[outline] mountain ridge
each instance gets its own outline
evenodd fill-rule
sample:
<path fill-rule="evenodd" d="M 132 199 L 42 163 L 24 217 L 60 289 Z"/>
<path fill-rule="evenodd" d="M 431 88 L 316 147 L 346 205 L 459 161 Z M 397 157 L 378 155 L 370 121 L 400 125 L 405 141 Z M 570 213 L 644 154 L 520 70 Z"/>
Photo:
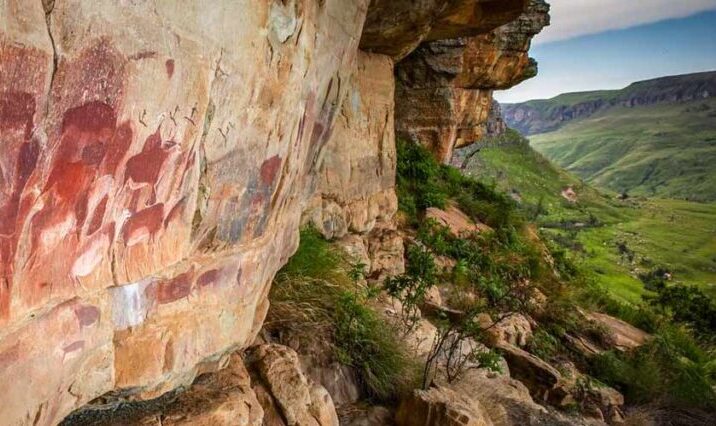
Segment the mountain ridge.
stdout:
<path fill-rule="evenodd" d="M 600 90 L 564 93 L 549 99 L 537 99 L 519 103 L 505 103 L 501 105 L 504 118 L 508 125 L 525 135 L 544 133 L 556 130 L 570 122 L 589 117 L 598 112 L 621 106 L 629 108 L 667 103 L 677 103 L 705 99 L 716 96 L 716 71 L 702 72 L 667 76 L 634 82 L 621 89 L 609 90 Z"/>

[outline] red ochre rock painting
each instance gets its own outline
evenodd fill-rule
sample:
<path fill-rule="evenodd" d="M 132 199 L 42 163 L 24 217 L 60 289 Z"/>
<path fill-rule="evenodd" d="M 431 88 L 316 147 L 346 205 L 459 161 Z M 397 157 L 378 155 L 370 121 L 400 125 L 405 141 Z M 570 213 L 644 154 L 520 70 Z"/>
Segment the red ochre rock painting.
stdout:
<path fill-rule="evenodd" d="M 347 79 L 367 0 L 359 0 L 348 16 L 323 16 L 319 7 L 304 16 L 313 20 L 295 42 L 283 45 L 280 75 L 273 75 L 271 65 L 265 63 L 265 36 L 249 29 L 250 43 L 235 45 L 235 32 L 218 25 L 211 37 L 195 25 L 216 17 L 184 20 L 186 12 L 164 7 L 158 17 L 143 5 L 122 5 L 122 22 L 144 38 L 114 42 L 127 30 L 113 28 L 114 1 L 97 8 L 92 2 L 76 7 L 57 1 L 48 26 L 40 4 L 11 1 L 10 13 L 0 17 L 0 47 L 0 318 L 0 389 L 12 389 L 0 405 L 0 417 L 9 423 L 57 424 L 66 414 L 109 391 L 118 390 L 140 399 L 190 383 L 196 373 L 212 367 L 216 356 L 252 343 L 263 319 L 270 280 L 295 247 L 310 167 L 328 137 L 340 84 L 326 88 L 332 75 Z M 209 116 L 218 123 L 235 120 L 242 136 L 219 147 L 216 125 L 205 122 Z M 192 240 L 192 216 L 199 201 L 207 205 L 201 226 L 207 229 L 207 244 Z M 317 108 L 306 93 L 330 93 L 326 108 Z M 269 87 L 271 96 L 239 96 L 248 87 Z M 239 156 L 242 167 L 225 170 L 224 157 Z M 222 239 L 221 226 L 230 223 L 234 240 Z M 252 11 L 251 23 L 262 21 L 263 10 Z M 235 3 L 227 0 L 221 9 L 241 11 Z M 226 54 L 225 71 L 215 61 Z M 226 92 L 226 102 L 211 97 Z M 299 127 L 299 139 L 287 131 Z M 350 31 L 333 31 L 340 26 L 350 26 Z M 220 186 L 232 188 L 225 198 Z M 33 54 L 32 43 L 44 46 Z M 243 73 L 254 68 L 263 74 Z M 299 125 L 297 114 L 305 108 Z"/>
<path fill-rule="evenodd" d="M 9 316 L 14 251 L 17 241 L 18 216 L 20 208 L 20 197 L 37 163 L 40 153 L 39 143 L 33 136 L 35 116 L 43 101 L 40 97 L 45 87 L 44 79 L 49 65 L 49 57 L 46 53 L 34 48 L 9 44 L 0 39 L 0 109 L 0 324 Z"/>
<path fill-rule="evenodd" d="M 158 303 L 163 304 L 170 303 L 186 297 L 190 294 L 192 288 L 193 270 L 181 274 L 171 279 L 160 282 L 157 286 L 157 299 Z"/>
<path fill-rule="evenodd" d="M 72 61 L 61 60 L 53 93 L 59 92 L 61 88 L 105 87 L 104 101 L 94 100 L 66 109 L 58 122 L 58 132 L 50 132 L 45 171 L 38 169 L 41 148 L 33 136 L 37 106 L 35 96 L 25 92 L 0 92 L 0 133 L 10 141 L 0 145 L 0 168 L 14 167 L 13 173 L 0 172 L 0 250 L 0 321 L 8 320 L 13 285 L 20 285 L 19 296 L 26 307 L 36 306 L 54 295 L 69 293 L 77 278 L 90 275 L 112 249 L 115 239 L 114 231 L 117 223 L 123 243 L 128 246 L 150 241 L 173 221 L 180 219 L 187 205 L 185 196 L 167 206 L 157 200 L 156 185 L 164 174 L 173 174 L 177 170 L 169 169 L 170 159 L 182 155 L 179 144 L 161 139 L 161 125 L 146 139 L 139 153 L 129 156 L 134 139 L 133 125 L 128 121 L 118 122 L 117 109 L 123 90 L 124 59 L 114 51 L 109 43 L 102 38 Z M 29 242 L 19 254 L 17 229 L 27 229 Z M 78 96 L 71 90 L 56 107 Z M 193 166 L 184 160 L 171 164 L 174 168 L 181 163 L 185 168 Z M 39 193 L 25 190 L 31 185 L 41 188 Z M 149 188 L 149 199 L 142 195 L 143 188 Z M 13 271 L 13 265 L 24 265 L 21 271 Z M 180 186 L 188 171 L 183 170 Z M 167 72 L 174 68 L 167 61 Z M 62 259 L 53 255 L 62 251 Z M 103 84 L 94 84 L 99 77 Z M 165 201 L 172 200 L 164 194 Z"/>
<path fill-rule="evenodd" d="M 168 77 L 168 78 L 172 79 L 175 69 L 175 61 L 172 59 L 168 59 L 165 63 L 166 72 Z"/>

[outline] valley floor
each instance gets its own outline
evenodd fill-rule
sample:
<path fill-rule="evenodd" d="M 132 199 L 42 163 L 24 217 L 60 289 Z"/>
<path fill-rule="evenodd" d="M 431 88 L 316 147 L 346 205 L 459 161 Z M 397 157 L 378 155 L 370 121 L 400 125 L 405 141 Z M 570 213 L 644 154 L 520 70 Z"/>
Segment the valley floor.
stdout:
<path fill-rule="evenodd" d="M 495 141 L 495 147 L 483 148 L 464 164 L 465 173 L 486 182 L 492 182 L 497 188 L 513 195 L 529 213 L 536 224 L 563 246 L 580 255 L 586 268 L 595 272 L 595 279 L 614 296 L 631 303 L 639 302 L 646 290 L 638 275 L 660 267 L 670 272 L 674 283 L 697 286 L 716 298 L 716 203 L 641 197 L 619 200 L 616 193 L 597 190 L 567 172 L 556 167 L 534 150 L 517 133 L 509 133 Z M 561 192 L 570 187 L 576 197 L 572 201 L 565 199 Z"/>

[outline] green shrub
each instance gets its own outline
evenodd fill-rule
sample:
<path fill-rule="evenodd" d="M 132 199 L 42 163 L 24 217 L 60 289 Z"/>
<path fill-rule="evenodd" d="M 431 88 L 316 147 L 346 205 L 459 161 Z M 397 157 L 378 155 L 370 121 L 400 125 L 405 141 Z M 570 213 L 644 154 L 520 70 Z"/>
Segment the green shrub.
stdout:
<path fill-rule="evenodd" d="M 408 217 L 411 225 L 417 225 L 419 216 L 429 207 L 445 208 L 448 200 L 453 199 L 467 215 L 477 220 L 497 229 L 510 225 L 518 220 L 514 203 L 509 197 L 495 190 L 494 186 L 489 186 L 464 175 L 456 168 L 438 163 L 430 152 L 420 145 L 404 141 L 397 140 L 397 170 L 396 183 L 399 207 Z"/>
<path fill-rule="evenodd" d="M 436 284 L 437 278 L 437 268 L 433 256 L 428 250 L 421 246 L 415 245 L 409 245 L 407 252 L 407 256 L 406 273 L 413 277 L 419 278 L 429 286 Z"/>
<path fill-rule="evenodd" d="M 278 273 L 295 277 L 299 276 L 303 277 L 320 279 L 335 278 L 343 275 L 341 268 L 347 263 L 344 254 L 331 246 L 329 242 L 324 239 L 318 231 L 312 228 L 306 228 L 301 230 L 299 247 L 296 252 Z"/>
<path fill-rule="evenodd" d="M 559 340 L 552 335 L 547 331 L 541 328 L 534 332 L 533 336 L 529 343 L 529 352 L 544 360 L 548 361 L 558 354 L 561 347 Z"/>
<path fill-rule="evenodd" d="M 632 353 L 623 353 L 609 352 L 596 357 L 591 364 L 591 371 L 594 376 L 625 393 L 627 400 L 633 403 L 645 403 L 658 400 L 665 404 L 680 407 L 696 407 L 709 410 L 716 409 L 716 396 L 713 379 L 709 373 L 713 361 L 684 330 L 674 326 L 664 328 L 654 336 L 652 340 Z"/>
<path fill-rule="evenodd" d="M 697 287 L 680 285 L 668 285 L 664 280 L 650 279 L 652 290 L 656 292 L 655 296 L 648 295 L 644 297 L 649 303 L 668 315 L 675 321 L 690 325 L 705 341 L 713 341 L 716 337 L 716 302 Z"/>

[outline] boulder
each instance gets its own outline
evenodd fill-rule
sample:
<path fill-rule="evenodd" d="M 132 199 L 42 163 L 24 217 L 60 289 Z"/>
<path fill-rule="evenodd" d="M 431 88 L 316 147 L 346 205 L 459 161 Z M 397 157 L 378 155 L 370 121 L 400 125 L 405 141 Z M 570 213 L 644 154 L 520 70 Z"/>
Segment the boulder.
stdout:
<path fill-rule="evenodd" d="M 298 355 L 294 350 L 282 345 L 272 344 L 265 344 L 252 349 L 251 356 L 251 366 L 257 370 L 261 381 L 275 401 L 288 426 L 317 426 L 338 425 L 338 417 L 331 397 L 323 387 L 309 380 L 302 371 Z"/>
<path fill-rule="evenodd" d="M 302 368 L 308 378 L 315 383 L 319 383 L 327 390 L 336 406 L 353 403 L 359 400 L 362 395 L 358 377 L 354 369 L 336 362 L 325 362 L 325 360 L 317 359 L 312 356 L 301 356 L 301 360 Z M 325 348 L 326 352 L 331 348 Z"/>
<path fill-rule="evenodd" d="M 427 390 L 416 390 L 408 397 L 402 401 L 396 415 L 396 422 L 398 426 L 492 426 L 493 424 L 480 403 L 476 400 L 470 398 L 465 394 L 456 392 L 446 387 L 433 387 Z"/>
<path fill-rule="evenodd" d="M 378 227 L 367 236 L 368 252 L 371 262 L 371 267 L 369 276 L 371 279 L 380 280 L 388 276 L 393 276 L 402 274 L 405 270 L 404 247 L 402 235 L 396 230 L 389 227 Z"/>
<path fill-rule="evenodd" d="M 250 426 L 260 426 L 268 423 L 261 401 L 252 388 L 250 376 L 239 354 L 233 354 L 227 359 L 228 363 L 225 368 L 217 372 L 202 375 L 185 391 L 172 394 L 150 401 L 130 403 L 120 403 L 116 401 L 102 405 L 93 404 L 74 413 L 66 419 L 65 424 L 100 425 L 118 426 L 131 425 L 156 426 L 167 425 L 227 426 L 231 425 Z"/>
<path fill-rule="evenodd" d="M 633 350 L 644 344 L 652 337 L 644 331 L 629 324 L 624 321 L 606 314 L 595 312 L 591 312 L 586 314 L 587 319 L 591 320 L 606 331 L 609 345 L 621 351 Z"/>
<path fill-rule="evenodd" d="M 581 373 L 574 364 L 568 361 L 561 361 L 558 367 L 562 373 L 562 379 L 553 393 L 550 397 L 552 403 L 558 406 L 564 407 L 577 406 L 585 417 L 612 424 L 624 422 L 624 415 L 622 408 L 625 402 L 623 395 L 615 389 L 598 382 Z"/>
<path fill-rule="evenodd" d="M 349 261 L 353 264 L 365 264 L 364 271 L 367 274 L 370 270 L 371 261 L 367 249 L 364 239 L 360 236 L 355 234 L 350 234 L 336 241 L 336 245 L 344 251 L 349 256 Z"/>
<path fill-rule="evenodd" d="M 449 385 L 454 391 L 479 401 L 494 425 L 499 426 L 543 425 L 562 426 L 584 425 L 589 424 L 578 416 L 564 414 L 536 403 L 532 398 L 528 389 L 521 382 L 503 374 L 498 374 L 482 369 L 471 369 Z"/>
<path fill-rule="evenodd" d="M 458 237 L 465 236 L 475 232 L 484 232 L 492 229 L 490 227 L 481 223 L 476 223 L 454 205 L 450 205 L 444 210 L 433 207 L 427 208 L 425 214 L 426 219 L 431 219 L 435 221 L 439 224 L 448 228 L 453 236 Z"/>
<path fill-rule="evenodd" d="M 532 337 L 532 329 L 531 322 L 524 314 L 514 313 L 505 316 L 495 323 L 491 319 L 481 320 L 481 327 L 485 329 L 489 342 L 493 346 L 498 346 L 507 344 L 519 347 L 526 347 Z"/>
<path fill-rule="evenodd" d="M 524 383 L 534 397 L 544 400 L 548 398 L 550 393 L 560 381 L 562 377 L 558 370 L 546 362 L 524 350 L 510 344 L 504 343 L 497 346 L 506 360 L 509 366 L 511 376 Z"/>
<path fill-rule="evenodd" d="M 440 290 L 438 286 L 430 286 L 426 292 L 425 297 L 425 302 L 437 306 L 443 306 L 442 296 Z"/>

